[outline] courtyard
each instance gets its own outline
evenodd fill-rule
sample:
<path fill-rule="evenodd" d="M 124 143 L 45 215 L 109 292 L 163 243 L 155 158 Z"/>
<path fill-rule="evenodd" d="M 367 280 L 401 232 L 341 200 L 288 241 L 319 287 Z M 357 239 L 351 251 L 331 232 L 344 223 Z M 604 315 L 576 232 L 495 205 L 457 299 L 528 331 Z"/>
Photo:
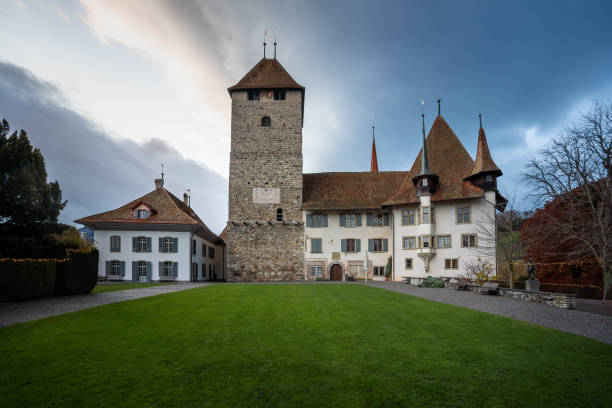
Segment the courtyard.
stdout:
<path fill-rule="evenodd" d="M 364 285 L 329 284 L 269 285 L 236 285 L 218 284 L 111 304 L 6 327 L 0 329 L 1 406 L 158 406 L 162 407 L 209 406 L 339 406 L 388 407 L 403 406 L 611 406 L 612 398 L 604 391 L 612 381 L 612 346 L 592 339 L 494 315 Z"/>

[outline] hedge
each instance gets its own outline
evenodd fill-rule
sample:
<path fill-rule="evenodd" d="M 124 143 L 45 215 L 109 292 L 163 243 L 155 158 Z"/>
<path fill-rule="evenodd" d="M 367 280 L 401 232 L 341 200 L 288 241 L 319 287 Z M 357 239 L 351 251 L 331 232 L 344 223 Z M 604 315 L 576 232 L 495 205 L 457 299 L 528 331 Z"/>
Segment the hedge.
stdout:
<path fill-rule="evenodd" d="M 55 287 L 56 265 L 56 260 L 22 260 L 2 259 L 0 262 L 0 301 L 14 301 L 34 299 L 52 296 Z"/>
<path fill-rule="evenodd" d="M 81 294 L 87 294 L 91 292 L 97 283 L 98 269 L 98 260 L 99 254 L 98 250 L 94 248 L 89 252 L 79 252 L 73 251 L 69 252 L 67 262 L 57 263 L 54 296 Z"/>

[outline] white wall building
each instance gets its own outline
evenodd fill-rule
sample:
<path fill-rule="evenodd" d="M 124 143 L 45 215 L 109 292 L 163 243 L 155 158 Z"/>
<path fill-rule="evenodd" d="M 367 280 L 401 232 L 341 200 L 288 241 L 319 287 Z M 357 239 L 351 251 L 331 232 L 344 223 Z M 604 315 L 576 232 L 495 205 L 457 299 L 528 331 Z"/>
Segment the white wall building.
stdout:
<path fill-rule="evenodd" d="M 143 282 L 156 281 L 191 281 L 220 280 L 224 279 L 224 242 L 220 237 L 210 231 L 189 205 L 187 195 L 182 201 L 163 187 L 163 180 L 155 179 L 155 190 L 117 209 L 90 216 L 74 221 L 92 228 L 94 232 L 94 244 L 99 250 L 99 277 L 111 280 L 122 280 Z"/>

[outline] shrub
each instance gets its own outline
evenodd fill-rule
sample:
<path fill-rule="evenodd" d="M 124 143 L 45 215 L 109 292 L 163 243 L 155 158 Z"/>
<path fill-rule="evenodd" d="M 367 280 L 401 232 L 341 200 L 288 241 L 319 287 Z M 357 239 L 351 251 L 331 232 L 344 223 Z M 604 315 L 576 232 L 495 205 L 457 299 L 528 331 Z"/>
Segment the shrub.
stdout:
<path fill-rule="evenodd" d="M 443 288 L 445 287 L 444 282 L 442 279 L 434 277 L 429 277 L 425 279 L 424 279 L 422 283 L 418 286 L 428 288 Z"/>
<path fill-rule="evenodd" d="M 49 297 L 53 294 L 55 281 L 56 269 L 56 260 L 25 260 L 3 259 L 0 262 L 0 301 L 12 301 L 36 299 L 45 297 Z"/>
<path fill-rule="evenodd" d="M 99 254 L 97 249 L 93 248 L 90 252 L 69 251 L 67 260 L 57 264 L 55 283 L 55 289 L 53 293 L 54 296 L 81 294 L 87 294 L 91 292 L 97 283 L 98 269 L 98 258 Z"/>

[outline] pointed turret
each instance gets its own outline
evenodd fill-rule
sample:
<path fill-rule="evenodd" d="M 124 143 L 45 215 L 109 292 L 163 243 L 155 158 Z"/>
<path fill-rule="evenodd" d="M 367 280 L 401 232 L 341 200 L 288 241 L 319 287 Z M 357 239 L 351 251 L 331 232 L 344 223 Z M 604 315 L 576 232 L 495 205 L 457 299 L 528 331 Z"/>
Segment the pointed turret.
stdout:
<path fill-rule="evenodd" d="M 482 115 L 479 114 L 480 125 L 478 139 L 476 159 L 472 170 L 470 174 L 466 179 L 471 181 L 473 184 L 486 190 L 497 190 L 496 178 L 502 175 L 502 172 L 492 159 L 487 142 L 485 132 L 482 126 Z"/>
<path fill-rule="evenodd" d="M 422 140 L 421 163 L 421 169 L 417 176 L 412 179 L 417 188 L 417 196 L 433 194 L 436 185 L 438 181 L 438 176 L 433 173 L 429 168 L 426 138 L 425 133 L 424 114 L 422 114 Z"/>
<path fill-rule="evenodd" d="M 370 172 L 377 173 L 378 171 L 378 166 L 376 149 L 375 142 L 374 130 L 374 126 L 372 126 L 372 138 L 373 142 L 372 143 L 371 164 Z"/>

